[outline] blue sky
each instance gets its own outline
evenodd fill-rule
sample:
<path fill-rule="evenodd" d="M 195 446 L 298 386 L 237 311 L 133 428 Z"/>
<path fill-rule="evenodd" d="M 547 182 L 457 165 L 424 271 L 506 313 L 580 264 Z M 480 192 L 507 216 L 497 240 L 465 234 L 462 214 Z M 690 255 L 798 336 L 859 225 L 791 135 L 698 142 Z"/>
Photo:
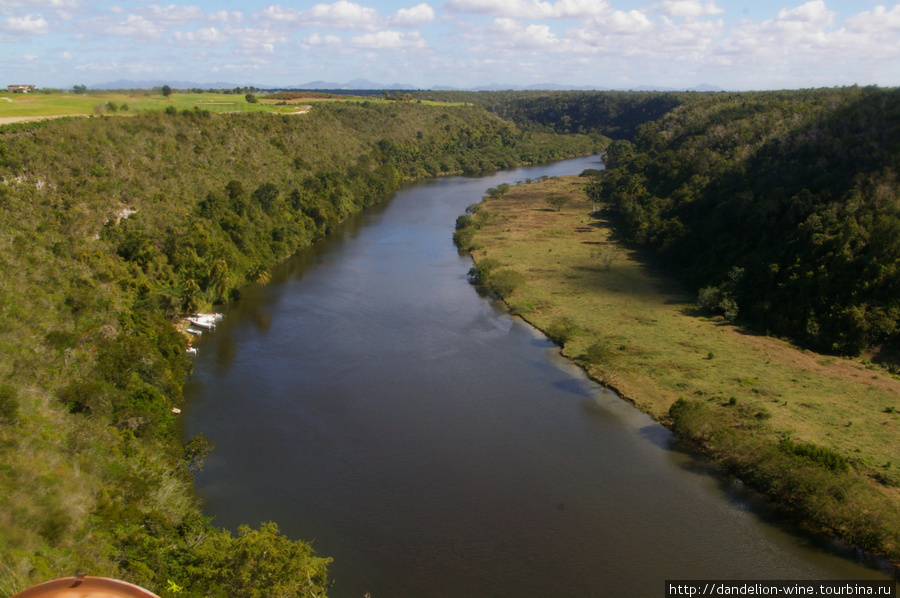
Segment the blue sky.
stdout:
<path fill-rule="evenodd" d="M 292 86 L 316 80 L 339 82 L 362 78 L 385 84 L 404 83 L 423 88 L 442 86 L 466 88 L 492 84 L 527 85 L 546 83 L 626 89 L 645 85 L 687 88 L 704 83 L 735 90 L 822 87 L 849 85 L 900 86 L 900 0 L 645 0 L 343 0 L 316 2 L 253 0 L 0 0 L 0 85 L 23 84 L 63 88 L 126 79 Z"/>

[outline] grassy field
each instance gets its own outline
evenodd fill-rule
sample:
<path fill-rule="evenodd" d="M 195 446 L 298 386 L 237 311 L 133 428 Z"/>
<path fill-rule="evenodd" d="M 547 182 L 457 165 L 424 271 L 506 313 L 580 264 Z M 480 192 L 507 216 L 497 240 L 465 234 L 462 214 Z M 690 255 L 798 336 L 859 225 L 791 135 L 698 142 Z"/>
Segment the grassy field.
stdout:
<path fill-rule="evenodd" d="M 316 98 L 304 98 L 287 102 L 266 99 L 265 94 L 257 94 L 260 103 L 252 104 L 247 102 L 243 94 L 187 93 L 174 93 L 167 97 L 147 91 L 136 90 L 132 92 L 119 93 L 91 92 L 86 94 L 64 93 L 33 93 L 27 94 L 0 92 L 0 123 L 60 116 L 107 114 L 127 115 L 137 111 L 162 110 L 172 107 L 178 110 L 204 109 L 213 112 L 270 112 L 287 114 L 302 113 L 305 107 L 320 101 L 354 101 L 363 99 L 374 102 L 385 101 L 378 97 L 360 98 L 349 96 L 336 99 Z M 116 109 L 110 110 L 110 102 Z"/>
<path fill-rule="evenodd" d="M 551 336 L 564 339 L 563 354 L 581 363 L 592 377 L 618 391 L 642 410 L 665 422 L 671 405 L 679 398 L 699 400 L 722 412 L 741 412 L 751 423 L 751 434 L 777 442 L 784 437 L 836 450 L 900 512 L 900 493 L 896 487 L 900 470 L 900 381 L 860 360 L 841 359 L 800 350 L 778 339 L 757 335 L 698 311 L 694 297 L 662 274 L 649 257 L 616 242 L 609 222 L 591 216 L 592 207 L 582 190 L 586 178 L 562 177 L 543 182 L 517 185 L 501 198 L 487 199 L 473 218 L 479 226 L 471 241 L 476 264 L 490 264 L 494 273 L 508 268 L 525 276 L 506 299 L 512 310 Z M 546 199 L 553 195 L 570 198 L 558 212 Z"/>

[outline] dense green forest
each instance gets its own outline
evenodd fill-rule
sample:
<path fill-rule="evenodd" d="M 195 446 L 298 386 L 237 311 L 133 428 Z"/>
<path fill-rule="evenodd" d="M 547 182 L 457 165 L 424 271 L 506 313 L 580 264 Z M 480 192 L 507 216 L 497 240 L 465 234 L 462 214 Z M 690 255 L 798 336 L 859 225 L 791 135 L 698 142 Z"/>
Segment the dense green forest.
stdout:
<path fill-rule="evenodd" d="M 613 139 L 633 139 L 639 125 L 658 119 L 681 104 L 700 95 L 695 93 L 641 92 L 608 91 L 602 92 L 567 91 L 514 91 L 496 92 L 431 91 L 412 93 L 413 97 L 438 100 L 470 103 L 481 106 L 524 129 L 567 134 L 600 134 Z"/>
<path fill-rule="evenodd" d="M 594 199 L 605 202 L 617 216 L 626 240 L 656 249 L 664 263 L 699 293 L 699 304 L 764 332 L 786 337 L 814 350 L 852 356 L 896 343 L 900 328 L 900 89 L 853 88 L 782 92 L 695 94 L 664 117 L 639 127 L 633 140 L 617 140 L 608 150 L 608 168 L 591 187 Z"/>
<path fill-rule="evenodd" d="M 453 173 L 469 173 L 601 151 L 600 136 L 563 136 L 526 132 L 476 106 L 427 106 L 415 103 L 321 103 L 306 115 L 240 114 L 218 115 L 199 110 L 140 113 L 125 117 L 73 118 L 6 126 L 0 132 L 0 369 L 0 594 L 8 595 L 39 582 L 79 571 L 127 579 L 165 596 L 324 596 L 328 587 L 327 558 L 316 556 L 308 544 L 287 539 L 270 522 L 230 534 L 204 518 L 192 490 L 192 476 L 211 447 L 201 436 L 182 443 L 176 413 L 191 364 L 185 354 L 186 339 L 173 324 L 180 316 L 238 296 L 243 285 L 267 282 L 269 268 L 315 240 L 348 215 L 389 197 L 406 180 Z"/>

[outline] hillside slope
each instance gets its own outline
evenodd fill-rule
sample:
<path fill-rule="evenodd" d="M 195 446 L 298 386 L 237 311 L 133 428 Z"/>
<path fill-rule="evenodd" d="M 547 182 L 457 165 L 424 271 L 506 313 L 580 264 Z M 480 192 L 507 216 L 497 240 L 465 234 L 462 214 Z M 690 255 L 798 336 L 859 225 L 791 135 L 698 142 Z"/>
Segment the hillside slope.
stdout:
<path fill-rule="evenodd" d="M 306 115 L 241 114 L 219 115 L 200 110 L 141 113 L 128 117 L 72 118 L 0 128 L 0 408 L 0 595 L 9 595 L 31 584 L 79 571 L 127 579 L 161 593 L 180 586 L 182 596 L 323 596 L 327 588 L 327 559 L 316 557 L 308 544 L 284 538 L 273 523 L 233 535 L 214 528 L 202 515 L 190 479 L 211 447 L 201 436 L 182 446 L 174 410 L 181 406 L 183 381 L 191 366 L 185 354 L 186 340 L 172 324 L 181 315 L 238 295 L 244 284 L 267 281 L 269 268 L 311 242 L 348 215 L 389 197 L 403 181 L 429 175 L 468 172 L 591 153 L 599 149 L 590 138 L 529 135 L 479 108 L 367 103 L 322 104 Z"/>
<path fill-rule="evenodd" d="M 641 126 L 634 142 L 618 141 L 609 148 L 609 168 L 592 188 L 593 199 L 607 203 L 615 212 L 628 240 L 658 249 L 667 266 L 701 295 L 702 304 L 762 331 L 789 338 L 815 350 L 850 355 L 894 344 L 900 331 L 900 93 L 898 89 L 848 88 L 844 89 L 704 95 L 686 103 L 658 121 Z"/>

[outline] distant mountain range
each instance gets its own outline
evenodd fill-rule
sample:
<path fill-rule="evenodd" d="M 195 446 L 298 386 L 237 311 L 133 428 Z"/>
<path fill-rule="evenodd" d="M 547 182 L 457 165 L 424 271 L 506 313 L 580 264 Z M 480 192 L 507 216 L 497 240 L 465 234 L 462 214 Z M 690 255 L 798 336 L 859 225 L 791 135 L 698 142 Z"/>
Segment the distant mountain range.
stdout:
<path fill-rule="evenodd" d="M 167 85 L 174 89 L 230 89 L 250 87 L 265 90 L 370 90 L 410 91 L 423 89 L 410 84 L 401 83 L 385 84 L 362 79 L 355 79 L 343 83 L 323 81 L 315 81 L 294 85 L 237 84 L 226 82 L 217 82 L 203 83 L 183 81 L 148 80 L 143 81 L 129 80 L 120 80 L 90 85 L 89 89 L 99 90 L 118 89 L 150 89 Z M 496 84 L 471 88 L 462 88 L 442 86 L 427 88 L 436 91 L 520 91 L 543 90 L 609 91 L 614 88 L 590 86 L 569 86 L 550 83 L 526 85 Z M 695 91 L 699 92 L 722 91 L 722 88 L 704 83 L 692 88 L 679 88 L 648 86 L 628 88 L 615 88 L 619 90 L 644 91 Z"/>
<path fill-rule="evenodd" d="M 200 83 L 183 81 L 163 80 L 146 80 L 142 81 L 132 80 L 117 80 L 109 82 L 87 85 L 88 89 L 95 90 L 138 89 L 151 89 L 167 85 L 174 89 L 232 89 L 246 86 L 223 82 Z"/>

